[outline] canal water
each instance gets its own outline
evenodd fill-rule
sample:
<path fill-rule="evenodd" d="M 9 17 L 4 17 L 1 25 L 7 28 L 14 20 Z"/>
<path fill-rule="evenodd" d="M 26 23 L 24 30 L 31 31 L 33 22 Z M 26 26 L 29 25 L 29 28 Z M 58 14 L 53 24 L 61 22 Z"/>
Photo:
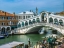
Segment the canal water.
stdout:
<path fill-rule="evenodd" d="M 1 45 L 14 41 L 25 42 L 23 43 L 28 44 L 28 39 L 29 37 L 32 44 L 32 41 L 34 45 L 37 41 L 41 41 L 43 38 L 44 37 L 52 34 L 51 31 L 47 31 L 49 32 L 45 35 L 41 34 L 42 35 L 38 34 L 32 34 L 20 35 L 15 35 L 9 36 L 9 37 L 4 39 L 0 39 L 0 45 Z"/>
<path fill-rule="evenodd" d="M 28 38 L 30 38 L 30 41 L 35 43 L 36 42 L 43 39 L 42 38 L 43 35 L 35 34 L 29 34 L 27 35 L 17 35 L 9 36 L 9 37 L 4 39 L 0 39 L 0 45 L 8 43 L 14 41 L 25 42 L 25 44 L 28 44 Z"/>

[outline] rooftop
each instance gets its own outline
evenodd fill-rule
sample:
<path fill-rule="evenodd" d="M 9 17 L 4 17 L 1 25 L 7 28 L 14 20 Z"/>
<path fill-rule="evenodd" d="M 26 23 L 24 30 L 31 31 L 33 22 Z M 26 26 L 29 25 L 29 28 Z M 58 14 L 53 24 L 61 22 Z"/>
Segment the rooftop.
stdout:
<path fill-rule="evenodd" d="M 34 14 L 34 13 L 29 11 L 25 11 L 25 12 L 18 13 L 21 14 Z"/>
<path fill-rule="evenodd" d="M 13 14 L 0 10 L 0 16 L 15 16 L 15 14 Z"/>
<path fill-rule="evenodd" d="M 64 16 L 64 11 L 61 12 L 57 13 L 59 12 L 55 13 L 62 16 Z"/>

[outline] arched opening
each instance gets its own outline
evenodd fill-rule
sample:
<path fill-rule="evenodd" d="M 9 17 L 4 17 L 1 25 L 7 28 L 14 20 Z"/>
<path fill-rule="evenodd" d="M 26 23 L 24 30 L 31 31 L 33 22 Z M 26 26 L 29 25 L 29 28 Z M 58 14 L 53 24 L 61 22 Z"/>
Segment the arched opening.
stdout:
<path fill-rule="evenodd" d="M 33 21 L 29 20 L 29 24 L 32 24 L 32 22 Z"/>
<path fill-rule="evenodd" d="M 22 27 L 24 27 L 24 22 L 22 22 Z"/>
<path fill-rule="evenodd" d="M 59 24 L 62 25 L 63 25 L 63 21 L 61 20 L 59 20 Z"/>
<path fill-rule="evenodd" d="M 5 28 L 3 27 L 1 31 L 1 34 L 5 34 Z"/>
<path fill-rule="evenodd" d="M 53 18 L 49 18 L 49 23 L 53 23 Z"/>
<path fill-rule="evenodd" d="M 46 21 L 45 22 L 47 21 L 45 19 L 47 15 L 48 14 L 43 11 L 43 13 L 41 13 L 41 14 L 42 21 Z"/>
<path fill-rule="evenodd" d="M 21 27 L 21 24 L 19 22 L 18 27 Z"/>
<path fill-rule="evenodd" d="M 9 32 L 10 31 L 10 27 L 7 27 L 6 31 Z"/>
<path fill-rule="evenodd" d="M 54 20 L 54 24 L 58 25 L 58 19 L 55 18 Z"/>
<path fill-rule="evenodd" d="M 29 25 L 28 24 L 27 20 L 25 23 L 25 26 Z"/>
<path fill-rule="evenodd" d="M 34 18 L 32 22 L 35 23 L 36 23 L 35 19 Z"/>
<path fill-rule="evenodd" d="M 6 34 L 10 33 L 10 27 L 7 27 L 6 32 Z"/>
<path fill-rule="evenodd" d="M 35 20 L 38 22 L 40 22 L 40 19 L 38 18 Z"/>

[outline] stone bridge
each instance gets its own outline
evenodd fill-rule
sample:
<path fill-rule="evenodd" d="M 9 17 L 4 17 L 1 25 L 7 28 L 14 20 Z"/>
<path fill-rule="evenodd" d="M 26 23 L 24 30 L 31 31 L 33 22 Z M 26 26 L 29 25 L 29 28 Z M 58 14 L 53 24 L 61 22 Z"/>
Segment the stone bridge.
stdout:
<path fill-rule="evenodd" d="M 16 34 L 22 34 L 31 33 L 37 31 L 38 31 L 44 26 L 48 26 L 56 30 L 62 34 L 64 35 L 64 26 L 56 25 L 56 24 L 44 23 L 36 23 L 34 24 L 20 28 L 15 29 L 13 32 Z"/>
<path fill-rule="evenodd" d="M 27 19 L 23 19 L 19 20 L 18 24 L 18 28 L 13 30 L 12 32 L 16 33 L 14 34 L 19 34 L 17 33 L 22 34 L 23 34 L 35 31 L 38 31 L 41 27 L 46 26 L 47 26 L 51 27 L 55 29 L 64 35 L 64 20 L 63 22 L 64 17 L 62 16 L 51 14 L 48 13 L 50 12 L 42 12 L 41 14 Z M 46 23 L 43 23 L 43 21 L 46 21 Z M 43 15 L 46 14 L 46 17 Z M 57 19 L 58 19 L 58 20 L 57 21 Z"/>

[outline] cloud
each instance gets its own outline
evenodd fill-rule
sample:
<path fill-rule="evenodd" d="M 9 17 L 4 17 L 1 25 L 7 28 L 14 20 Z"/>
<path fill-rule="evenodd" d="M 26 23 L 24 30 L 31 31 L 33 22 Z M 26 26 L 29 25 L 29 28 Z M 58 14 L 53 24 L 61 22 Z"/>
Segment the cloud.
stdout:
<path fill-rule="evenodd" d="M 60 8 L 61 11 L 61 9 L 63 5 L 62 5 L 64 1 L 62 0 L 0 0 L 0 9 L 11 12 L 17 12 L 17 13 L 21 11 L 30 10 L 30 9 L 35 10 L 36 6 L 37 7 L 41 10 L 40 11 L 43 9 L 48 10 L 54 9 L 52 8 L 56 9 L 54 8 Z M 49 9 L 49 8 L 50 8 L 51 9 Z M 53 11 L 54 10 L 52 10 L 52 11 Z"/>

